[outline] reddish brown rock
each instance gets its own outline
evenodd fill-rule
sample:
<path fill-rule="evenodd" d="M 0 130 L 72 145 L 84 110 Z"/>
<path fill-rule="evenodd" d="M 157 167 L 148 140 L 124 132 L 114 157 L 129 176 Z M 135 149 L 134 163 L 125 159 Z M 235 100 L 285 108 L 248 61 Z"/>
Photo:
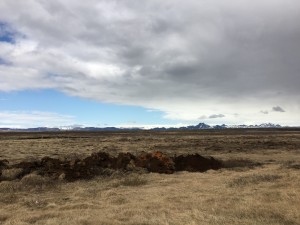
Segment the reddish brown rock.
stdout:
<path fill-rule="evenodd" d="M 150 153 L 146 153 L 144 152 L 137 157 L 135 161 L 135 163 L 136 167 L 140 167 L 145 168 L 149 171 L 151 172 L 164 173 L 173 173 L 175 169 L 173 160 L 165 154 L 164 154 L 161 152 L 157 151 L 157 152 Z"/>

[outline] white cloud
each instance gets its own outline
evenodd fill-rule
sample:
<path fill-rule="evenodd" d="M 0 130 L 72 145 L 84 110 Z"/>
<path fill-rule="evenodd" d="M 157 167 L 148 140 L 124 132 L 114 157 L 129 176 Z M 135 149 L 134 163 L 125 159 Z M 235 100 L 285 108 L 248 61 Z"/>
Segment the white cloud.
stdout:
<path fill-rule="evenodd" d="M 36 1 L 1 0 L 0 5 L 0 21 L 4 21 L 15 33 L 15 43 L 0 42 L 0 57 L 6 64 L 0 64 L 0 91 L 49 88 L 55 88 L 68 94 L 100 101 L 131 105 L 136 105 L 165 112 L 165 118 L 185 121 L 197 121 L 199 117 L 210 122 L 240 123 L 273 121 L 285 124 L 299 124 L 300 104 L 299 88 L 300 84 L 300 24 L 294 22 L 300 19 L 300 1 L 270 0 L 261 1 L 255 0 L 218 0 L 204 1 L 188 0 L 183 2 L 178 0 L 123 1 L 89 0 L 83 2 L 70 0 Z M 271 108 L 275 105 L 281 105 L 287 113 L 259 113 L 262 108 Z M 210 115 L 225 115 L 211 118 Z"/>
<path fill-rule="evenodd" d="M 37 127 L 52 127 L 63 126 L 71 124 L 73 124 L 75 119 L 73 116 L 66 115 L 62 115 L 55 113 L 50 112 L 28 111 L 0 111 L 0 127 L 22 128 Z"/>

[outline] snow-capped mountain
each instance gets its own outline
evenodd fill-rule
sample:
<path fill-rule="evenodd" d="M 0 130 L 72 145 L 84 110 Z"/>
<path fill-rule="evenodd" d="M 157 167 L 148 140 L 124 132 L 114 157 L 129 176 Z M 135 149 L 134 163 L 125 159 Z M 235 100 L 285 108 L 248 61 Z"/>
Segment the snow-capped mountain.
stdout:
<path fill-rule="evenodd" d="M 226 126 L 229 128 L 282 128 L 282 126 L 278 124 L 268 123 L 261 123 L 263 124 L 255 125 L 236 125 Z"/>

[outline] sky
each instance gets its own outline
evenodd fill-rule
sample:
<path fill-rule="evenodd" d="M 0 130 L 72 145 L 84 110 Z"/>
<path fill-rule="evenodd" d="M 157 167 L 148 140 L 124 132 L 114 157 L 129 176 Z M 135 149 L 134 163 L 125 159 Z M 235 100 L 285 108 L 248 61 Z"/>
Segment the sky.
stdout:
<path fill-rule="evenodd" d="M 122 0 L 27 0 L 0 0 L 0 127 L 73 126 L 136 126 L 140 127 L 159 126 L 178 126 L 195 124 L 202 122 L 212 125 L 225 123 L 229 125 L 271 123 L 292 126 L 300 126 L 300 22 L 300 2 L 296 0 L 185 0 L 150 0 L 146 1 Z"/>

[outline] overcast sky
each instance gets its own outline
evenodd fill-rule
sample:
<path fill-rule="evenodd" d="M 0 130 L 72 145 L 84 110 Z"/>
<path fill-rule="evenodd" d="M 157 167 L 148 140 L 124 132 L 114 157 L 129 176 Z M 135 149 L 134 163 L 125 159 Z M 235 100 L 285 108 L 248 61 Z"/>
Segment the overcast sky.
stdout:
<path fill-rule="evenodd" d="M 209 124 L 254 124 L 266 122 L 278 123 L 284 125 L 300 125 L 300 0 L 187 0 L 151 0 L 147 1 L 127 0 L 50 0 L 0 0 L 0 91 L 9 99 L 10 93 L 39 90 L 57 90 L 65 95 L 107 104 L 141 107 L 148 111 L 161 112 L 161 119 L 150 123 L 160 123 L 162 119 L 171 123 L 184 123 L 205 122 Z M 8 101 L 0 100 L 0 120 L 11 116 L 25 115 L 16 108 L 13 112 L 3 104 Z M 51 109 L 41 115 L 56 115 L 58 109 Z M 75 116 L 70 113 L 59 119 L 67 118 L 66 123 L 75 122 L 69 120 Z"/>

